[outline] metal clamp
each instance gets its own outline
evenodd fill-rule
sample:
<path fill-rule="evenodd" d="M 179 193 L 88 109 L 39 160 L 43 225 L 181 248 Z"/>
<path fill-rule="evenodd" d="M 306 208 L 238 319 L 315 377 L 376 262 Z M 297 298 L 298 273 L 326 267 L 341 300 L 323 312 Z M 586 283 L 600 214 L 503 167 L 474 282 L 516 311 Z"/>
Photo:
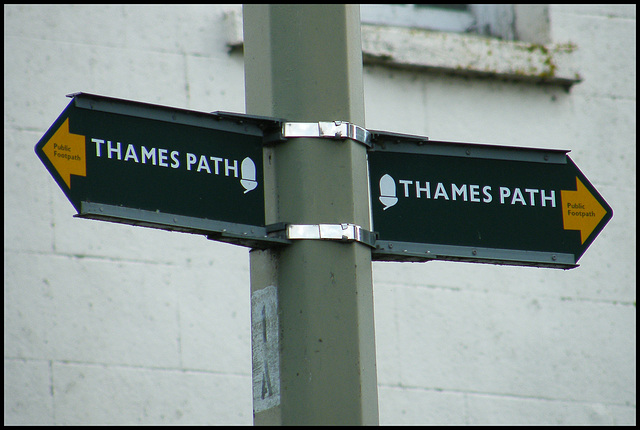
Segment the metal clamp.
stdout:
<path fill-rule="evenodd" d="M 356 241 L 367 245 L 371 247 L 375 247 L 375 235 L 371 232 L 357 225 L 348 223 L 343 223 L 339 224 L 316 224 L 312 225 L 286 224 L 286 239 L 304 239 L 327 240 L 338 240 L 346 242 Z"/>
<path fill-rule="evenodd" d="M 285 122 L 282 126 L 282 137 L 286 138 L 309 137 L 313 138 L 352 139 L 371 148 L 371 133 L 364 128 L 348 122 L 338 121 L 331 122 L 319 122 L 315 123 L 297 122 Z"/>

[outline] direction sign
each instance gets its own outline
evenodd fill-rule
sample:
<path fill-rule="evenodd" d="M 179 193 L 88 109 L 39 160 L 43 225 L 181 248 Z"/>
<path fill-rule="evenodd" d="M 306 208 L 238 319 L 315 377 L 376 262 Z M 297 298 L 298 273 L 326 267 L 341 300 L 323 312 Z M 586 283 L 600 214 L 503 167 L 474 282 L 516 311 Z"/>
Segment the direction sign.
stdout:
<path fill-rule="evenodd" d="M 568 156 L 568 151 L 429 141 L 425 138 L 404 136 L 381 132 L 372 132 L 374 146 L 369 153 L 371 200 L 373 228 L 378 238 L 373 256 L 374 260 L 418 261 L 436 259 L 561 268 L 572 268 L 611 218 L 612 209 Z"/>
<path fill-rule="evenodd" d="M 211 239 L 260 248 L 291 243 L 282 233 L 286 222 L 265 226 L 263 145 L 286 141 L 293 124 L 280 119 L 219 112 L 209 114 L 82 93 L 78 93 L 37 144 L 35 151 L 81 217 L 206 235 Z M 429 141 L 426 137 L 367 131 L 363 143 L 368 146 L 372 218 L 376 239 L 372 259 L 400 261 L 448 260 L 563 268 L 574 268 L 582 255 L 612 217 L 611 208 L 563 150 L 535 149 L 462 143 Z M 323 123 L 312 124 L 318 137 L 347 138 L 342 132 L 323 134 Z"/>
<path fill-rule="evenodd" d="M 204 113 L 117 99 L 77 92 L 71 102 L 36 145 L 35 151 L 81 217 L 208 235 L 212 238 L 250 246 L 275 240 L 267 237 L 264 215 L 264 193 L 262 155 L 264 129 L 280 123 L 272 119 L 245 116 L 239 121 L 231 115 Z"/>

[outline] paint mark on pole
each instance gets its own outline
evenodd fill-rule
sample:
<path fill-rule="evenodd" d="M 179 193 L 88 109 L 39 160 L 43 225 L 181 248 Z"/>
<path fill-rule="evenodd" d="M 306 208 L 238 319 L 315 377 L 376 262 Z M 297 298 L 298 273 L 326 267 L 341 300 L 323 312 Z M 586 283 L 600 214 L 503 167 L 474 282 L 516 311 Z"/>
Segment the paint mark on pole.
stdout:
<path fill-rule="evenodd" d="M 263 289 L 254 291 L 251 298 L 252 316 L 252 358 L 253 364 L 252 378 L 253 384 L 253 408 L 255 413 L 272 408 L 280 404 L 279 346 L 278 331 L 277 296 L 277 290 L 275 286 L 269 286 Z"/>

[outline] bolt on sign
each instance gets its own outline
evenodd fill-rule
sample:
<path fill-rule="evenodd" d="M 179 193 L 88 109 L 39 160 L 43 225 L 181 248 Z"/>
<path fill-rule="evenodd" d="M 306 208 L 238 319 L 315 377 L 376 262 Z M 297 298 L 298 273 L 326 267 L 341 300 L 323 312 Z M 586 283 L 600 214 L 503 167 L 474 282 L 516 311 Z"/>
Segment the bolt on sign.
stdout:
<path fill-rule="evenodd" d="M 417 261 L 435 259 L 560 268 L 572 268 L 611 218 L 612 209 L 563 150 L 534 149 L 461 143 L 429 141 L 425 138 L 372 131 L 374 145 L 369 154 L 372 219 L 377 238 L 374 260 Z"/>
<path fill-rule="evenodd" d="M 264 130 L 279 122 L 257 117 L 243 116 L 240 122 L 235 115 L 197 112 L 82 93 L 70 95 L 72 101 L 35 146 L 36 153 L 81 217 L 208 235 L 214 239 L 253 246 L 272 241 L 266 235 L 264 217 L 264 193 L 262 155 Z"/>

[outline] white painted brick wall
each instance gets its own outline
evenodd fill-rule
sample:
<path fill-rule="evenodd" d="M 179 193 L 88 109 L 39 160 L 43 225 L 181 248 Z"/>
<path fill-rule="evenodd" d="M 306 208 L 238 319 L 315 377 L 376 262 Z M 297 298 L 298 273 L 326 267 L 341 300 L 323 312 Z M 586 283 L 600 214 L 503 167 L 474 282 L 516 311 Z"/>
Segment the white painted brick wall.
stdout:
<path fill-rule="evenodd" d="M 205 111 L 244 111 L 243 65 L 241 53 L 227 53 L 223 13 L 238 6 L 5 6 L 4 163 L 4 332 L 4 424 L 185 424 L 252 424 L 248 250 L 196 236 L 73 218 L 73 209 L 32 151 L 37 141 L 69 102 L 63 95 L 79 91 Z M 584 80 L 569 91 L 549 86 L 451 77 L 366 66 L 364 75 L 367 127 L 428 136 L 435 139 L 569 149 L 574 160 L 614 209 L 614 218 L 582 258 L 580 268 L 567 271 L 457 263 L 374 263 L 374 283 L 380 418 L 382 424 L 624 424 L 636 423 L 636 26 L 635 6 L 550 6 L 551 37 L 555 43 L 574 42 L 578 47 L 574 60 Z"/>
<path fill-rule="evenodd" d="M 381 423 L 520 424 L 635 424 L 636 402 L 636 264 L 636 134 L 635 7 L 552 6 L 551 15 L 554 43 L 574 42 L 578 47 L 576 61 L 585 80 L 567 92 L 559 88 L 391 71 L 378 67 L 365 70 L 365 87 L 367 127 L 426 135 L 435 139 L 570 149 L 572 158 L 614 208 L 614 218 L 580 261 L 581 268 L 565 271 L 444 263 L 412 264 L 383 263 L 374 265 L 374 283 Z M 392 98 L 394 81 L 404 99 Z M 404 101 L 412 108 L 400 108 Z"/>

